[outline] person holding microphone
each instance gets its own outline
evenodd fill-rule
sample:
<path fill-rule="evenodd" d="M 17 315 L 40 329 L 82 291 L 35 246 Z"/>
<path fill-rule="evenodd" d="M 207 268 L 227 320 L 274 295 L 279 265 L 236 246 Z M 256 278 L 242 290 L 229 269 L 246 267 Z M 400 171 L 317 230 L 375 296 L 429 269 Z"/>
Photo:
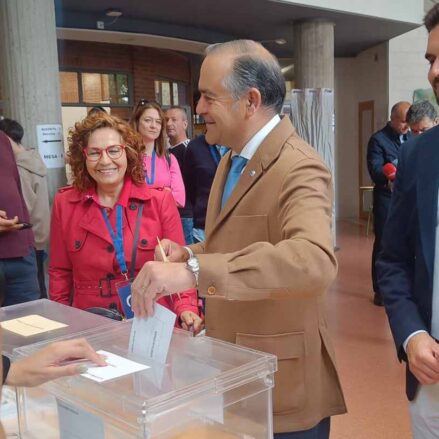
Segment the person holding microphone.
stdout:
<path fill-rule="evenodd" d="M 373 247 L 372 258 L 372 281 L 374 294 L 373 303 L 378 306 L 383 306 L 382 297 L 377 280 L 376 269 L 376 260 L 381 248 L 381 244 L 382 234 L 390 205 L 391 191 L 391 186 L 387 177 L 384 172 L 384 166 L 389 163 L 393 164 L 396 168 L 400 148 L 403 143 L 411 137 L 408 125 L 406 121 L 406 116 L 411 103 L 408 102 L 398 102 L 391 109 L 390 121 L 386 125 L 386 126 L 372 135 L 368 143 L 367 154 L 367 165 L 370 176 L 374 184 L 373 197 L 374 229 L 375 238 Z"/>

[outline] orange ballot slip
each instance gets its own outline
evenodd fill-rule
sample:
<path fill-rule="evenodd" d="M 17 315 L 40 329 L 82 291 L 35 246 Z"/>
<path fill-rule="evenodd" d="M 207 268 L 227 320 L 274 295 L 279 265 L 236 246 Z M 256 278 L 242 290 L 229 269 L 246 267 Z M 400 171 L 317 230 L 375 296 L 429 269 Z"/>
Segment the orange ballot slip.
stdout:
<path fill-rule="evenodd" d="M 56 321 L 48 319 L 39 315 L 29 315 L 27 316 L 1 322 L 1 327 L 5 330 L 12 332 L 25 337 L 31 336 L 50 331 L 68 326 L 66 324 Z"/>

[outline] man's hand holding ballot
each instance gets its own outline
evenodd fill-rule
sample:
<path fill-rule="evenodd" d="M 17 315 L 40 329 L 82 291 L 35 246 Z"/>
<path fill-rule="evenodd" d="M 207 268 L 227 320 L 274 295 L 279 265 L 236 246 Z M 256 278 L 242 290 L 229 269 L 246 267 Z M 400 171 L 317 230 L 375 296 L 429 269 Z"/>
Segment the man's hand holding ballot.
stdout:
<path fill-rule="evenodd" d="M 157 244 L 155 252 L 155 262 L 147 262 L 143 267 L 132 284 L 132 301 L 131 303 L 134 314 L 138 317 L 153 316 L 153 302 L 163 296 L 177 294 L 183 291 L 196 287 L 196 279 L 194 274 L 186 268 L 186 264 L 182 262 L 187 252 L 184 248 L 169 240 L 162 240 Z M 180 317 L 182 328 L 188 330 L 193 330 L 196 335 L 203 328 L 203 321 L 201 317 L 190 311 L 184 311 Z"/>

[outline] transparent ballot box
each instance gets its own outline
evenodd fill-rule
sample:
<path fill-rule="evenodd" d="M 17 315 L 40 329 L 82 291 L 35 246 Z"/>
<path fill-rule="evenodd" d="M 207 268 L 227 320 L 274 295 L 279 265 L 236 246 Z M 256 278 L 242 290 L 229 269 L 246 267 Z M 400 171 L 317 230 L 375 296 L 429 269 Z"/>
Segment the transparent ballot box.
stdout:
<path fill-rule="evenodd" d="M 16 305 L 0 308 L 0 323 L 2 326 L 2 353 L 10 357 L 15 348 L 44 341 L 53 341 L 58 338 L 74 334 L 79 337 L 81 332 L 95 328 L 121 324 L 119 322 L 46 299 L 37 300 Z"/>
<path fill-rule="evenodd" d="M 83 332 L 95 328 L 101 328 L 100 331 L 105 331 L 105 327 L 112 327 L 121 323 L 103 317 L 45 299 L 33 301 L 1 308 L 0 309 L 0 323 L 2 327 L 2 353 L 11 358 L 14 349 L 39 342 L 52 342 L 59 338 L 69 336 L 80 337 Z M 16 393 L 14 388 L 4 386 L 2 394 L 0 409 L 0 416 L 6 427 L 7 437 L 20 437 L 17 419 Z"/>
<path fill-rule="evenodd" d="M 137 363 L 146 369 L 104 382 L 97 382 L 83 375 L 59 379 L 34 389 L 19 389 L 19 420 L 23 439 L 71 439 L 76 438 L 99 439 L 126 439 L 130 438 L 157 439 L 265 439 L 272 438 L 272 399 L 273 375 L 277 368 L 277 361 L 275 356 L 216 340 L 206 336 L 192 337 L 190 333 L 175 329 L 165 365 L 155 363 L 133 354 L 129 350 L 131 320 L 105 331 L 93 330 L 83 334 L 96 350 L 103 350 Z M 14 349 L 14 358 L 18 359 L 40 349 L 45 343 Z"/>

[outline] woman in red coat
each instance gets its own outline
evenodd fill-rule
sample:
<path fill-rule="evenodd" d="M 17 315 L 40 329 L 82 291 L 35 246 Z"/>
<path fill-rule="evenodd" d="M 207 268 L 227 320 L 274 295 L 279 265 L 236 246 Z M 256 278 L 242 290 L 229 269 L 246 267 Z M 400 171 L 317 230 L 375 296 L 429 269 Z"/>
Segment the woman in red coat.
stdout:
<path fill-rule="evenodd" d="M 69 140 L 69 155 L 73 178 L 73 186 L 60 189 L 56 195 L 52 212 L 49 273 L 49 293 L 52 300 L 79 308 L 101 307 L 122 309 L 116 286 L 133 272 L 132 262 L 135 258 L 134 275 L 138 272 L 147 261 L 153 260 L 157 239 L 167 238 L 185 245 L 179 215 L 171 193 L 164 190 L 151 189 L 145 184 L 142 166 L 143 149 L 142 140 L 122 119 L 103 113 L 96 113 L 75 124 L 75 128 L 71 130 Z M 184 327 L 193 326 L 196 330 L 201 326 L 196 291 L 190 290 L 158 301 L 176 313 Z"/>

